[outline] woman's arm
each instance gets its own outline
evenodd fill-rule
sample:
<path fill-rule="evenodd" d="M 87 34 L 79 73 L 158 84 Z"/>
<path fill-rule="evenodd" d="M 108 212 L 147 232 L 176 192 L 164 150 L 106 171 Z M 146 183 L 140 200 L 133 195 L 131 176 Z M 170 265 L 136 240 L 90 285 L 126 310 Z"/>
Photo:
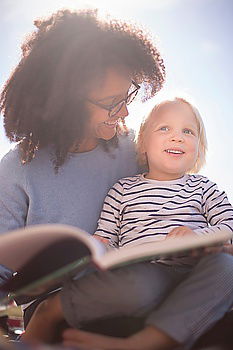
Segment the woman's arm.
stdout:
<path fill-rule="evenodd" d="M 25 226 L 28 210 L 29 201 L 26 192 L 26 184 L 24 170 L 23 166 L 20 162 L 17 156 L 18 152 L 16 151 L 11 151 L 0 161 L 0 233 L 6 232 L 12 230 L 23 227 Z"/>
<path fill-rule="evenodd" d="M 19 160 L 16 156 L 17 152 L 15 151 L 11 151 L 0 161 L 0 233 L 2 233 L 16 229 L 25 226 L 28 208 L 28 202 L 25 190 L 24 177 L 24 173 L 20 165 Z M 5 266 L 1 265 L 1 259 L 0 261 L 0 287 L 8 279 L 12 277 L 12 271 Z M 1 297 L 5 296 L 6 292 L 0 292 Z"/>

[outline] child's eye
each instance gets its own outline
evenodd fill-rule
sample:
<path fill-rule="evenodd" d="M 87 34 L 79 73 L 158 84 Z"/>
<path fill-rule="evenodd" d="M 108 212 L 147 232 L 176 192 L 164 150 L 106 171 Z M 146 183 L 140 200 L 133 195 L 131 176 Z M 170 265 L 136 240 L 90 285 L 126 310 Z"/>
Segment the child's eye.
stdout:
<path fill-rule="evenodd" d="M 190 129 L 185 129 L 182 131 L 186 134 L 194 134 L 192 130 Z"/>
<path fill-rule="evenodd" d="M 169 130 L 167 126 L 162 126 L 164 127 L 160 127 L 160 130 L 164 131 L 168 131 Z"/>

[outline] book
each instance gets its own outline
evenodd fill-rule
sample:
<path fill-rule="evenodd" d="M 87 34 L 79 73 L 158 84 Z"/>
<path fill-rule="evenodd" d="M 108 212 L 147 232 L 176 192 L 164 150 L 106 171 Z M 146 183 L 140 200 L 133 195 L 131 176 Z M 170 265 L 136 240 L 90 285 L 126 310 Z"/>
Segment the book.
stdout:
<path fill-rule="evenodd" d="M 125 247 L 118 249 L 108 250 L 105 245 L 96 239 L 91 235 L 76 227 L 60 224 L 46 224 L 42 225 L 36 225 L 12 231 L 1 235 L 0 254 L 0 264 L 15 272 L 12 278 L 5 283 L 0 289 L 7 290 L 10 294 L 10 300 L 19 297 L 21 303 L 28 302 L 45 293 L 53 291 L 61 286 L 62 282 L 67 278 L 71 278 L 83 273 L 88 269 L 88 271 L 97 269 L 102 270 L 113 269 L 123 265 L 130 264 L 137 262 L 176 256 L 181 253 L 187 253 L 192 250 L 221 244 L 233 238 L 233 234 L 231 234 L 227 231 L 209 235 L 192 235 L 179 238 L 175 238 L 141 244 L 133 247 Z"/>

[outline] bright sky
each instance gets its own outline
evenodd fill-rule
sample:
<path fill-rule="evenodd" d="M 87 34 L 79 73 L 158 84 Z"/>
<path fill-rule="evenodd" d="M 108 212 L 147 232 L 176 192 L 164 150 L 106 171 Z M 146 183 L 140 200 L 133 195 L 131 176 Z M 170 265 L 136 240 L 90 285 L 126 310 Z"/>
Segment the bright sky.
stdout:
<path fill-rule="evenodd" d="M 227 192 L 229 199 L 233 204 L 233 188 L 232 184 L 233 166 L 233 142 L 232 138 L 233 122 L 232 112 L 233 90 L 232 84 L 233 72 L 233 48 L 231 36 L 233 32 L 233 2 L 229 0 L 139 0 L 130 1 L 122 0 L 40 0 L 36 1 L 26 0 L 1 0 L 0 5 L 1 20 L 0 25 L 1 58 L 0 73 L 0 86 L 4 83 L 20 56 L 20 44 L 27 33 L 33 30 L 33 19 L 47 15 L 61 8 L 67 7 L 74 9 L 89 7 L 100 8 L 103 13 L 107 12 L 113 17 L 121 18 L 135 22 L 141 25 L 151 33 L 158 45 L 165 61 L 167 73 L 167 82 L 162 93 L 151 101 L 143 105 L 137 103 L 130 108 L 130 118 L 132 125 L 139 122 L 141 117 L 161 98 L 171 94 L 190 96 L 192 100 L 200 111 L 206 126 L 209 148 L 206 166 L 200 172 L 219 184 L 219 187 Z M 7 152 L 10 146 L 4 135 L 2 125 L 0 125 L 0 158 Z"/>

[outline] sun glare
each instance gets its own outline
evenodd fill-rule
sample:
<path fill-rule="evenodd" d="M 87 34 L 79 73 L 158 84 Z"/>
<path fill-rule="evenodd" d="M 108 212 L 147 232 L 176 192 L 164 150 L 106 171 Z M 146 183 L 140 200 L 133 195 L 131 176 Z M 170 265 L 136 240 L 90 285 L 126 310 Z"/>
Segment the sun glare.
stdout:
<path fill-rule="evenodd" d="M 117 0 L 119 1 L 111 0 L 87 0 L 89 1 L 83 0 L 50 0 L 47 1 L 43 0 L 37 3 L 36 8 L 33 14 L 33 16 L 36 10 L 37 16 L 46 16 L 60 9 L 67 8 L 73 10 L 90 8 L 91 9 L 99 9 L 99 15 L 105 16 L 110 14 L 112 16 L 117 16 L 117 18 L 121 18 L 123 13 L 124 17 L 126 14 L 130 15 L 131 6 L 127 5 L 124 0 Z M 28 2 L 30 0 L 24 0 Z M 124 8 L 124 11 L 121 9 Z"/>

